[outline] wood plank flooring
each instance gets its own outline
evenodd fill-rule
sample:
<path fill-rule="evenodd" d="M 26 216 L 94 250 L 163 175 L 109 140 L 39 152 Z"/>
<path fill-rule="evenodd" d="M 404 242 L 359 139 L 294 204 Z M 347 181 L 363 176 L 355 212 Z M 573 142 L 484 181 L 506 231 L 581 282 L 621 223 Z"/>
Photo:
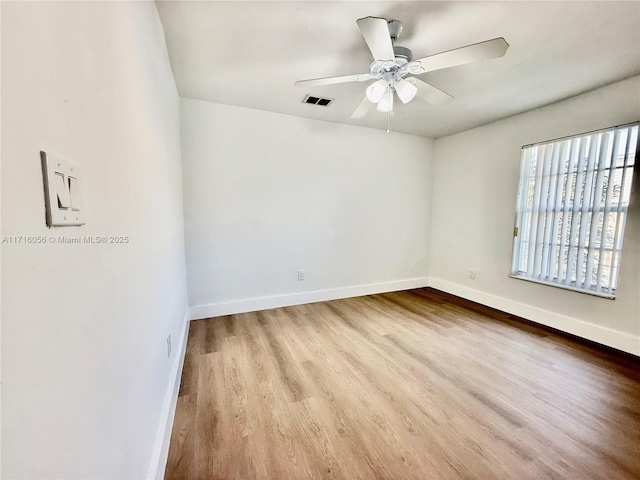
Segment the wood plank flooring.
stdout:
<path fill-rule="evenodd" d="M 215 318 L 191 322 L 186 356 L 166 472 L 166 479 L 559 479 L 640 479 L 640 362 L 627 356 L 598 348 L 517 320 L 507 315 L 427 288 Z"/>

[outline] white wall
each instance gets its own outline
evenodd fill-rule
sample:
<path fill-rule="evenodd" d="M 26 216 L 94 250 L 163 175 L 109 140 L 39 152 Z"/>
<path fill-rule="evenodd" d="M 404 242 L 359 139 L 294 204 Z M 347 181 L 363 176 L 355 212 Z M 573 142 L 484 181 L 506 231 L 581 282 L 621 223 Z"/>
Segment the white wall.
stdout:
<path fill-rule="evenodd" d="M 192 316 L 196 317 L 395 289 L 426 284 L 428 268 L 432 140 L 418 137 L 326 122 L 182 98 L 182 142 L 184 163 L 185 233 L 189 294 Z M 306 279 L 298 282 L 296 272 L 305 269 Z"/>
<path fill-rule="evenodd" d="M 436 140 L 430 278 L 434 287 L 630 352 L 640 354 L 640 198 L 637 192 L 630 212 L 624 244 L 617 298 L 613 301 L 515 279 L 509 277 L 521 149 L 523 145 L 639 120 L 640 116 L 640 77 L 635 77 L 552 105 L 458 134 Z M 468 279 L 468 271 L 473 268 L 479 271 L 476 280 Z M 636 172 L 636 193 L 640 174 Z"/>
<path fill-rule="evenodd" d="M 163 413 L 187 312 L 183 231 L 181 158 L 179 128 L 179 100 L 169 63 L 162 29 L 154 2 L 2 2 L 2 235 L 128 235 L 131 241 L 125 245 L 2 245 L 2 462 L 2 478 L 88 478 L 139 479 L 147 477 Z M 81 167 L 87 226 L 46 229 L 39 150 L 44 150 L 77 163 Z M 165 338 L 171 333 L 175 352 L 167 359 Z"/>

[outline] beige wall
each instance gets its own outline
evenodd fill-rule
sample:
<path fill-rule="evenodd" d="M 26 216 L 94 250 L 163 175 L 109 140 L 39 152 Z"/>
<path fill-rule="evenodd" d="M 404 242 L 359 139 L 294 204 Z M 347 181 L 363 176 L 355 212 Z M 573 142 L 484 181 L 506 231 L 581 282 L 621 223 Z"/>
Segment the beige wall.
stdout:
<path fill-rule="evenodd" d="M 369 293 L 373 290 L 406 288 L 408 279 L 425 286 L 429 264 L 430 186 L 433 141 L 425 138 L 290 116 L 182 98 L 182 142 L 184 162 L 185 230 L 190 305 L 206 317 L 219 312 L 219 307 L 231 303 L 229 311 Z M 298 281 L 296 272 L 305 270 L 305 281 Z"/>
<path fill-rule="evenodd" d="M 179 101 L 168 58 L 162 29 L 154 2 L 2 2 L 2 236 L 127 235 L 130 243 L 113 245 L 2 244 L 2 478 L 142 479 L 153 469 L 154 448 L 159 431 L 186 311 L 179 117 Z M 46 228 L 40 149 L 79 164 L 87 222 L 84 227 Z M 171 334 L 175 351 L 167 358 L 166 337 Z"/>

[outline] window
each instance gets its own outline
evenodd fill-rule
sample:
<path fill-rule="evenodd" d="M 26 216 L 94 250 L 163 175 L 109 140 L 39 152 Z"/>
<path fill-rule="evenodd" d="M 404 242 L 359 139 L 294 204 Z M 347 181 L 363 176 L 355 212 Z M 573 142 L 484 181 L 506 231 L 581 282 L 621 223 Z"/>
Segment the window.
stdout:
<path fill-rule="evenodd" d="M 638 148 L 638 123 L 523 147 L 511 276 L 614 299 L 618 276 L 624 231 L 631 193 L 633 172 Z"/>

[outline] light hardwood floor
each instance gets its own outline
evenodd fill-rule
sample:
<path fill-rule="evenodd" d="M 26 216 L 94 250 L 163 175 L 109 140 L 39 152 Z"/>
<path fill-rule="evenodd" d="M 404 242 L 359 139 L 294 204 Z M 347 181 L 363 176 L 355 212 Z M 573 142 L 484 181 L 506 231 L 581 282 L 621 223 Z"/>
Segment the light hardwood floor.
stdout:
<path fill-rule="evenodd" d="M 191 325 L 167 468 L 166 479 L 542 479 L 640 479 L 640 361 L 576 341 L 487 308 L 429 289 L 420 289 L 194 321 Z"/>

